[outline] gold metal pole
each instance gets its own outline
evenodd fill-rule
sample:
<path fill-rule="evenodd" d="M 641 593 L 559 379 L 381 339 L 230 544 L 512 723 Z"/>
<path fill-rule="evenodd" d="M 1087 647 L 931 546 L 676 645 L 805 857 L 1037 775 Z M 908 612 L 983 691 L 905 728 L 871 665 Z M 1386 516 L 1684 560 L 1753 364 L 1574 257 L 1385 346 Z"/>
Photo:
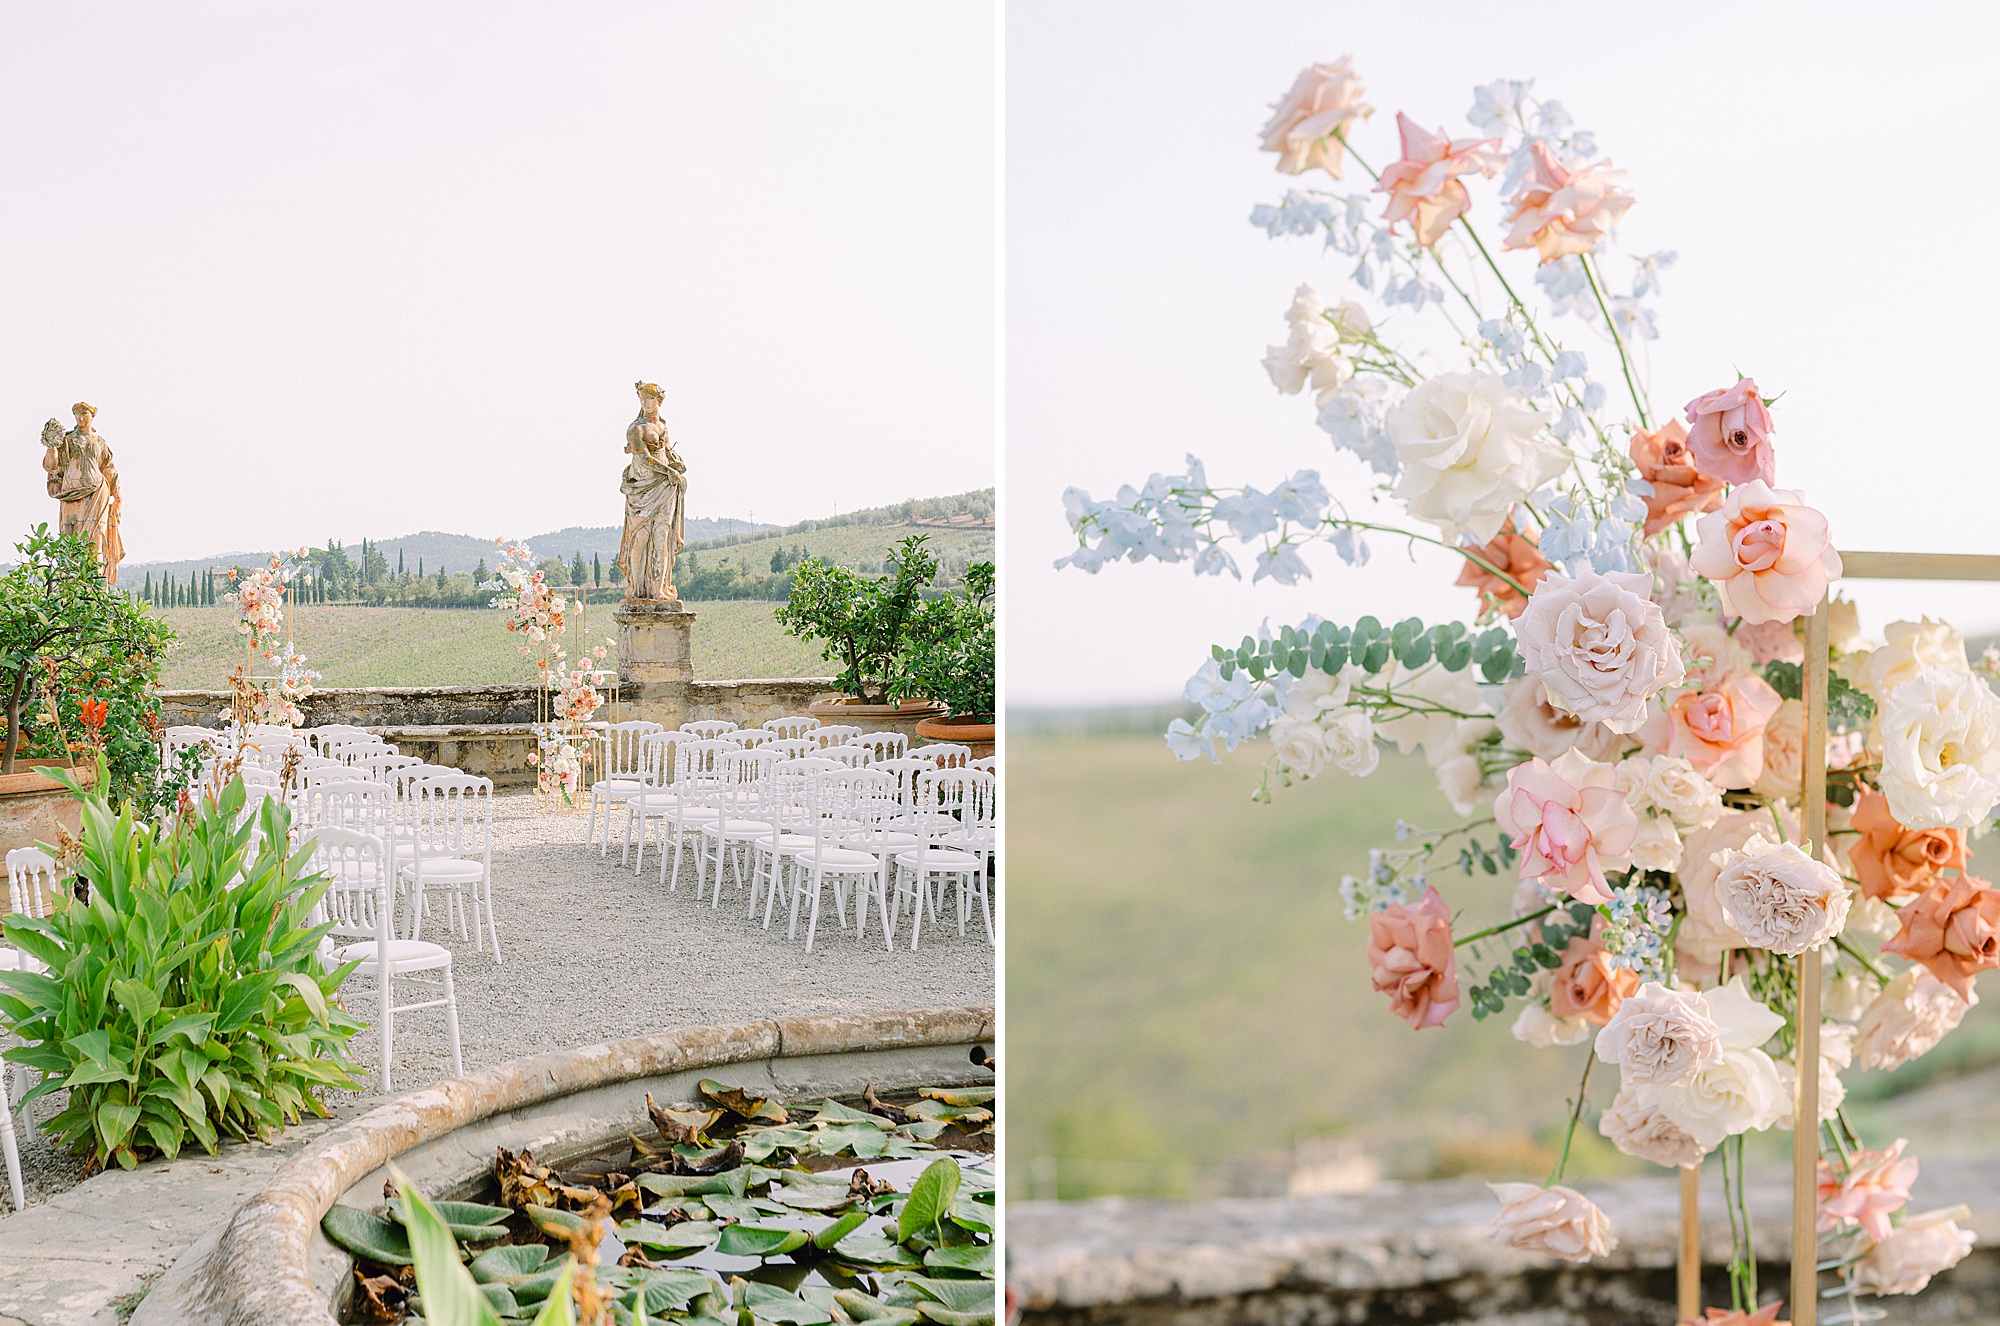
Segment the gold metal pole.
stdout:
<path fill-rule="evenodd" d="M 1680 1221 L 1677 1268 L 1677 1314 L 1679 1318 L 1698 1320 L 1701 1316 L 1701 1257 L 1699 1215 L 1699 1189 L 1700 1169 L 1698 1165 L 1680 1168 Z"/>
<path fill-rule="evenodd" d="M 1818 1296 L 1817 1251 L 1817 1191 L 1819 1112 L 1819 1078 L 1822 965 L 1820 953 L 1814 949 L 1799 956 L 1796 1009 L 1793 1177 L 1793 1213 L 1790 1316 L 1793 1326 L 1815 1326 Z M 1826 839 L 1826 753 L 1828 737 L 1829 603 L 1825 598 L 1806 624 L 1804 681 L 1805 737 L 1802 796 L 1806 853 L 1817 859 L 1824 850 Z"/>

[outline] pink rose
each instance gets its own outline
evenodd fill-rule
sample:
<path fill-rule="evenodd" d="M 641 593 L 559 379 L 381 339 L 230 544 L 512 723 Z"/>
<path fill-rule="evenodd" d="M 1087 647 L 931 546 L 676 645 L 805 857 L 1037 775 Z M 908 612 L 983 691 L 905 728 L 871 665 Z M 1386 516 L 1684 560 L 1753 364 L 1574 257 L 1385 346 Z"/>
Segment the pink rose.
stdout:
<path fill-rule="evenodd" d="M 1503 1205 L 1484 1228 L 1486 1236 L 1503 1246 L 1546 1255 L 1574 1263 L 1581 1263 L 1609 1253 L 1616 1245 L 1607 1217 L 1596 1205 L 1576 1190 L 1560 1185 L 1547 1187 L 1526 1183 L 1501 1183 L 1488 1185 Z"/>
<path fill-rule="evenodd" d="M 1775 462 L 1770 440 L 1774 425 L 1752 378 L 1741 378 L 1731 387 L 1706 393 L 1687 404 L 1688 443 L 1699 471 L 1736 485 L 1759 480 L 1767 484 L 1775 480 Z"/>
<path fill-rule="evenodd" d="M 1390 996 L 1392 1011 L 1416 1029 L 1439 1026 L 1460 1004 L 1449 910 L 1433 886 L 1415 906 L 1395 904 L 1371 914 L 1368 958 L 1373 988 Z"/>
<path fill-rule="evenodd" d="M 1726 789 L 1749 788 L 1763 772 L 1763 732 L 1784 701 L 1770 685 L 1753 673 L 1739 670 L 1724 677 L 1713 690 L 1685 693 L 1677 697 L 1656 723 L 1664 732 L 1663 748 L 1668 754 L 1682 757 L 1712 782 Z"/>
<path fill-rule="evenodd" d="M 1835 1178 L 1829 1161 L 1823 1157 L 1819 1163 L 1818 1192 L 1819 1230 L 1826 1233 L 1851 1224 L 1864 1228 L 1870 1240 L 1878 1242 L 1889 1237 L 1892 1227 L 1890 1217 L 1905 1207 L 1921 1164 L 1917 1159 L 1901 1157 L 1907 1139 L 1899 1139 L 1885 1151 L 1857 1150 L 1849 1157 L 1844 1177 Z"/>
<path fill-rule="evenodd" d="M 1361 103 L 1362 85 L 1350 65 L 1351 57 L 1345 56 L 1332 63 L 1314 63 L 1301 72 L 1286 95 L 1273 105 L 1273 114 L 1262 130 L 1261 149 L 1279 154 L 1279 172 L 1296 175 L 1318 166 L 1336 179 L 1342 177 L 1343 140 L 1340 133 L 1350 121 L 1372 115 L 1373 108 Z"/>
<path fill-rule="evenodd" d="M 1608 159 L 1589 166 L 1573 168 L 1560 162 L 1541 139 L 1530 144 L 1534 160 L 1532 169 L 1511 201 L 1511 229 L 1502 246 L 1509 249 L 1536 247 L 1543 265 L 1568 255 L 1589 253 L 1606 237 L 1635 200 L 1623 188 L 1624 172 L 1613 169 Z"/>
<path fill-rule="evenodd" d="M 1403 156 L 1383 170 L 1375 190 L 1391 194 L 1384 216 L 1390 227 L 1410 219 L 1418 244 L 1430 248 L 1470 206 L 1469 194 L 1457 176 L 1473 171 L 1490 177 L 1505 159 L 1496 151 L 1500 139 L 1449 140 L 1441 129 L 1434 136 L 1399 112 L 1397 118 Z"/>
<path fill-rule="evenodd" d="M 1801 492 L 1771 489 L 1759 479 L 1733 489 L 1720 511 L 1701 517 L 1697 523 L 1699 542 L 1689 562 L 1694 570 L 1717 586 L 1725 611 L 1742 618 L 1746 625 L 1789 622 L 1816 609 L 1831 579 L 1841 576 L 1842 563 L 1832 544 L 1825 516 L 1804 504 Z"/>
<path fill-rule="evenodd" d="M 1552 762 L 1536 758 L 1509 771 L 1507 785 L 1494 801 L 1497 825 L 1512 837 L 1512 847 L 1521 854 L 1519 878 L 1540 880 L 1547 887 L 1560 889 L 1581 901 L 1599 905 L 1612 899 L 1605 882 L 1605 868 L 1625 865 L 1638 834 L 1638 819 L 1623 793 L 1615 789 L 1613 765 L 1590 760 L 1573 749 Z"/>
<path fill-rule="evenodd" d="M 1778 660 L 1802 664 L 1804 657 L 1804 647 L 1795 622 L 1766 621 L 1757 623 L 1741 623 L 1736 632 L 1736 639 L 1747 648 L 1758 665 Z"/>

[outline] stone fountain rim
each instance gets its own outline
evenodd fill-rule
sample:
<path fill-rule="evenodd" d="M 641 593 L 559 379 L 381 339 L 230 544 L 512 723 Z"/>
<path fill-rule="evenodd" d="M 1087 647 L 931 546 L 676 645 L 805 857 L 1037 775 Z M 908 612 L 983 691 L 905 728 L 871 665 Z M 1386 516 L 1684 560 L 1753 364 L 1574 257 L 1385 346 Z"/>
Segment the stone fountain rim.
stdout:
<path fill-rule="evenodd" d="M 491 1117 L 597 1087 L 657 1075 L 747 1061 L 976 1043 L 993 1039 L 994 1006 L 976 1005 L 876 1013 L 774 1018 L 697 1027 L 513 1059 L 485 1070 L 406 1093 L 328 1131 L 280 1166 L 266 1186 L 236 1209 L 198 1272 L 223 1322 L 236 1323 L 298 1322 L 334 1326 L 326 1302 L 313 1288 L 308 1252 L 322 1216 L 352 1185 L 419 1145 Z"/>

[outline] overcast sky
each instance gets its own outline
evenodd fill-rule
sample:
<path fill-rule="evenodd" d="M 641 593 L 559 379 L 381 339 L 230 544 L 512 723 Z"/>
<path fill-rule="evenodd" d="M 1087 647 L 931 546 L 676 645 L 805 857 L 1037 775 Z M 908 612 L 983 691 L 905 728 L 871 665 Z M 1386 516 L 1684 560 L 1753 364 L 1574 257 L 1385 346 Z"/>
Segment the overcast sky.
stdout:
<path fill-rule="evenodd" d="M 0 8 L 0 449 L 0 533 L 55 519 L 40 467 L 40 426 L 88 398 L 123 479 L 125 544 L 132 561 L 430 529 L 510 536 L 621 519 L 617 482 L 637 378 L 662 383 L 671 433 L 691 472 L 690 514 L 786 521 L 992 484 L 996 281 L 996 18 L 990 3 L 440 3 L 49 5 L 4 0 Z"/>
<path fill-rule="evenodd" d="M 1255 148 L 1268 108 L 1306 63 L 1353 54 L 1378 114 L 1357 135 L 1376 161 L 1394 156 L 1395 111 L 1468 137 L 1472 87 L 1502 77 L 1529 78 L 1595 133 L 1639 199 L 1619 233 L 1623 253 L 1675 249 L 1651 354 L 1652 395 L 1663 409 L 1733 380 L 1737 366 L 1782 400 L 1776 412 L 1780 486 L 1803 488 L 1845 547 L 2000 552 L 1993 396 L 2000 269 L 1985 219 L 2000 213 L 2000 183 L 1981 157 L 1998 11 L 1978 5 L 1684 4 L 1672 8 L 1591 4 L 1096 4 L 1014 0 L 1008 11 L 1008 692 L 1010 703 L 1058 704 L 1171 697 L 1215 642 L 1307 615 L 1467 617 L 1471 593 L 1448 588 L 1458 563 L 1442 551 L 1410 561 L 1384 538 L 1361 574 L 1320 549 L 1314 579 L 1295 588 L 1195 581 L 1186 566 L 1111 566 L 1094 577 L 1049 568 L 1072 544 L 1059 504 L 1068 483 L 1103 497 L 1197 452 L 1215 484 L 1270 484 L 1310 466 L 1350 500 L 1366 492 L 1361 469 L 1314 427 L 1309 399 L 1278 396 L 1258 363 L 1302 280 L 1336 298 L 1352 263 L 1308 240 L 1270 240 L 1245 218 L 1296 183 Z M 1970 628 L 2000 625 L 2000 586 L 1875 585 L 1857 590 L 1868 624 L 1930 610 Z M 1609 345 L 1591 352 L 1595 373 L 1617 383 Z M 1474 185 L 1490 235 L 1495 205 Z"/>

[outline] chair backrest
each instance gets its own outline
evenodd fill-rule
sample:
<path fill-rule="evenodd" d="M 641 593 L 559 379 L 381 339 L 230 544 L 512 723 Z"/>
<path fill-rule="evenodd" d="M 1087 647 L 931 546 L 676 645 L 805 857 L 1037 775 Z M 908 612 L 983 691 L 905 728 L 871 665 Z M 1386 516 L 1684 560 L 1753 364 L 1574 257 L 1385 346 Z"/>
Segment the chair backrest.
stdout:
<path fill-rule="evenodd" d="M 247 762 L 240 767 L 239 774 L 247 786 L 262 786 L 276 791 L 282 789 L 282 779 L 278 773 L 259 764 Z"/>
<path fill-rule="evenodd" d="M 906 809 L 915 807 L 918 779 L 924 773 L 933 771 L 935 767 L 929 760 L 906 757 L 878 761 L 870 767 L 890 775 L 897 780 L 899 799 Z"/>
<path fill-rule="evenodd" d="M 492 784 L 488 778 L 452 771 L 415 782 L 413 797 L 405 807 L 405 822 L 412 832 L 418 855 L 435 856 L 489 853 L 491 848 Z"/>
<path fill-rule="evenodd" d="M 608 724 L 594 734 L 599 758 L 598 777 L 603 778 L 628 778 L 643 777 L 645 770 L 645 738 L 665 731 L 662 724 L 644 720 L 633 720 Z"/>
<path fill-rule="evenodd" d="M 962 767 L 969 763 L 971 756 L 970 746 L 951 743 L 934 743 L 928 745 L 912 748 L 907 753 L 909 757 L 928 759 L 936 768 Z"/>
<path fill-rule="evenodd" d="M 419 757 L 401 754 L 393 751 L 379 751 L 364 756 L 354 762 L 352 768 L 356 771 L 365 771 L 373 781 L 386 781 L 391 771 L 423 764 Z"/>
<path fill-rule="evenodd" d="M 936 770 L 919 776 L 918 803 L 920 820 L 932 833 L 947 833 L 957 836 L 978 835 L 990 832 L 994 823 L 996 804 L 996 779 L 987 772 L 962 767 Z"/>
<path fill-rule="evenodd" d="M 900 814 L 894 777 L 869 768 L 855 767 L 820 772 L 813 780 L 813 802 L 818 818 L 812 830 L 822 842 L 839 843 L 866 841 L 888 830 Z"/>
<path fill-rule="evenodd" d="M 407 798 L 411 796 L 417 783 L 433 777 L 456 775 L 463 772 L 452 767 L 417 762 L 389 767 L 381 780 L 392 789 L 399 798 Z"/>
<path fill-rule="evenodd" d="M 8 880 L 10 913 L 45 919 L 50 914 L 58 884 L 54 859 L 37 847 L 25 846 L 8 851 L 5 858 Z"/>
<path fill-rule="evenodd" d="M 640 775 L 646 782 L 659 787 L 670 786 L 676 772 L 676 753 L 680 744 L 698 739 L 678 730 L 664 730 L 642 736 L 640 743 Z"/>
<path fill-rule="evenodd" d="M 761 749 L 737 747 L 724 752 L 721 760 L 725 782 L 736 788 L 762 788 L 780 758 L 773 752 Z"/>
<path fill-rule="evenodd" d="M 764 744 L 759 749 L 770 750 L 784 759 L 796 758 L 817 754 L 820 748 L 819 743 L 808 737 L 798 738 L 777 738 Z"/>
<path fill-rule="evenodd" d="M 302 842 L 312 848 L 311 869 L 328 877 L 329 885 L 316 909 L 322 922 L 331 922 L 335 936 L 393 940 L 393 878 L 385 840 L 378 835 L 335 825 L 322 825 L 310 830 Z"/>
<path fill-rule="evenodd" d="M 321 748 L 325 756 L 352 767 L 372 755 L 399 753 L 395 746 L 369 734 L 362 734 L 348 739 L 331 742 Z"/>
<path fill-rule="evenodd" d="M 997 776 L 998 762 L 998 756 L 987 756 L 968 761 L 967 767 Z"/>
<path fill-rule="evenodd" d="M 811 731 L 810 737 L 822 747 L 828 747 L 842 745 L 863 734 L 864 730 L 856 725 L 823 725 Z"/>
<path fill-rule="evenodd" d="M 901 733 L 887 730 L 865 731 L 844 744 L 865 746 L 873 750 L 878 761 L 902 757 L 909 747 L 909 738 Z"/>
<path fill-rule="evenodd" d="M 381 834 L 396 813 L 395 791 L 384 783 L 352 779 L 307 786 L 301 801 L 300 819 L 311 827 L 332 826 L 364 833 Z"/>
<path fill-rule="evenodd" d="M 738 723 L 726 720 L 700 720 L 681 724 L 680 730 L 702 740 L 710 740 L 737 729 Z"/>
<path fill-rule="evenodd" d="M 723 739 L 744 748 L 759 748 L 777 739 L 775 734 L 761 728 L 738 728 L 721 735 Z"/>
<path fill-rule="evenodd" d="M 820 726 L 820 720 L 814 717 L 801 715 L 793 715 L 768 720 L 763 723 L 763 729 L 772 733 L 779 739 L 786 740 L 799 738 Z"/>
<path fill-rule="evenodd" d="M 307 791 L 330 784 L 366 781 L 366 770 L 334 761 L 316 761 L 312 767 L 301 769 L 299 773 L 298 784 L 301 789 Z"/>
<path fill-rule="evenodd" d="M 834 761 L 850 767 L 861 767 L 872 765 L 876 759 L 876 752 L 869 747 L 856 744 L 844 744 L 825 748 L 817 753 L 818 757 Z"/>

